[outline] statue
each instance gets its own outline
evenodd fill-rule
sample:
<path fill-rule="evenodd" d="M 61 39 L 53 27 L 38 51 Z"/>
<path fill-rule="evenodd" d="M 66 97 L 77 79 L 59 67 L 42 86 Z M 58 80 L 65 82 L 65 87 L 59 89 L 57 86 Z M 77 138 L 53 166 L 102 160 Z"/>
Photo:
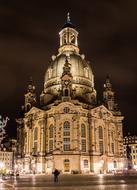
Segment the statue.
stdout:
<path fill-rule="evenodd" d="M 5 129 L 4 129 L 6 126 L 9 119 L 7 116 L 5 119 L 2 119 L 2 116 L 0 114 L 0 133 L 4 133 L 3 134 L 5 133 Z"/>

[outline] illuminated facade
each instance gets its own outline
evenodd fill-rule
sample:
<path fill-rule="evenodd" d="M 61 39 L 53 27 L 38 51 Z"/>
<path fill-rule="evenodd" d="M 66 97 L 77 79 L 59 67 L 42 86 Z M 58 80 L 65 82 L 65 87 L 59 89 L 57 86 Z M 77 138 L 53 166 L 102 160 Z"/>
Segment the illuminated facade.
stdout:
<path fill-rule="evenodd" d="M 3 116 L 0 115 L 0 147 L 1 145 L 2 140 L 5 138 L 6 131 L 5 133 L 5 128 L 9 119 L 7 116 L 5 119 L 1 117 Z"/>
<path fill-rule="evenodd" d="M 130 169 L 134 168 L 135 169 L 137 170 L 137 136 L 134 136 L 128 135 L 124 137 L 124 155 L 127 159 L 127 162 L 126 167 Z"/>
<path fill-rule="evenodd" d="M 13 169 L 13 152 L 9 151 L 8 151 L 4 148 L 5 149 L 0 149 L 0 173 L 7 173 Z"/>
<path fill-rule="evenodd" d="M 112 90 L 112 86 L 108 77 L 107 78 L 104 85 L 103 99 L 103 103 L 99 105 L 97 103 L 97 96 L 94 84 L 94 76 L 90 64 L 86 60 L 84 55 L 79 53 L 78 38 L 78 33 L 70 20 L 69 14 L 68 13 L 66 22 L 59 34 L 60 38 L 60 44 L 59 51 L 57 55 L 52 56 L 52 60 L 45 74 L 44 89 L 40 96 L 40 105 L 38 108 L 36 101 L 35 88 L 32 82 L 29 84 L 27 93 L 25 95 L 25 103 L 24 108 L 25 112 L 25 116 L 17 119 L 18 127 L 18 150 L 22 160 L 24 171 L 28 172 L 30 171 L 40 173 L 51 173 L 55 167 L 65 173 L 72 173 L 76 172 L 81 173 L 104 173 L 119 169 L 122 167 L 123 157 L 123 146 L 122 123 L 123 117 L 118 109 L 114 96 L 114 91 Z"/>

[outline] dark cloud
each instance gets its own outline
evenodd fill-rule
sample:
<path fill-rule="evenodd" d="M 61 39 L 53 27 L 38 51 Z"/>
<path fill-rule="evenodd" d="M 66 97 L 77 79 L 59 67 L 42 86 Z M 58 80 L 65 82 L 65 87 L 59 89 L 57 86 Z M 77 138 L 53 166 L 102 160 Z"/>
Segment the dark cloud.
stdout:
<path fill-rule="evenodd" d="M 12 0 L 2 0 L 0 3 L 0 87 L 1 91 L 0 98 L 0 114 L 8 114 L 12 121 L 9 126 L 9 132 L 14 131 L 10 129 L 15 128 L 15 124 L 13 121 L 19 111 L 20 106 L 23 104 L 24 93 L 30 76 L 33 76 L 37 89 L 38 94 L 43 90 L 44 74 L 53 54 L 56 54 L 59 46 L 59 38 L 58 34 L 65 21 L 68 10 L 71 14 L 72 20 L 79 32 L 79 45 L 82 53 L 86 55 L 87 60 L 89 60 L 95 76 L 95 86 L 101 98 L 103 85 L 106 75 L 109 74 L 116 92 L 120 107 L 122 112 L 125 117 L 124 127 L 126 131 L 137 133 L 136 124 L 136 95 L 137 81 L 136 77 L 137 67 L 137 35 L 137 2 L 134 0 L 103 0 L 94 1 L 90 0 L 82 1 L 77 0 L 61 1 L 50 1 L 48 2 L 44 0 L 38 1 L 26 0 Z"/>

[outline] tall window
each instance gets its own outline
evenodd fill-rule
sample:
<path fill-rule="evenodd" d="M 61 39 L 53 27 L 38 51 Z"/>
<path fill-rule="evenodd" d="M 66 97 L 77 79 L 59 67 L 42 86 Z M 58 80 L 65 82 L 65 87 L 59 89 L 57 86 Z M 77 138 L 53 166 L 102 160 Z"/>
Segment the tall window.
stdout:
<path fill-rule="evenodd" d="M 86 129 L 84 124 L 82 124 L 81 127 L 81 137 L 84 137 L 85 139 L 86 135 Z"/>
<path fill-rule="evenodd" d="M 37 141 L 34 141 L 34 147 L 33 151 L 35 152 L 32 153 L 36 153 L 37 151 Z"/>
<path fill-rule="evenodd" d="M 63 142 L 64 146 L 64 151 L 69 151 L 70 149 L 70 123 L 67 121 L 65 121 L 64 124 L 63 131 L 64 129 L 63 134 L 64 137 L 63 140 L 64 144 Z"/>
<path fill-rule="evenodd" d="M 53 151 L 53 140 L 51 138 L 49 141 L 49 151 Z"/>
<path fill-rule="evenodd" d="M 53 138 L 53 126 L 52 124 L 49 128 L 49 138 Z"/>
<path fill-rule="evenodd" d="M 103 141 L 101 141 L 103 140 L 99 141 L 99 146 L 100 152 L 102 155 L 104 151 L 103 150 L 104 146 L 103 148 Z"/>
<path fill-rule="evenodd" d="M 104 151 L 103 138 L 103 130 L 102 126 L 99 126 L 98 130 L 99 134 L 99 150 L 102 155 Z"/>
<path fill-rule="evenodd" d="M 37 126 L 34 130 L 34 136 L 33 140 L 34 138 L 33 143 L 34 141 L 33 148 L 33 153 L 34 155 L 37 151 L 37 147 L 38 135 L 38 130 Z"/>
<path fill-rule="evenodd" d="M 53 151 L 53 144 L 54 132 L 54 128 L 52 123 L 49 127 L 49 151 Z"/>
<path fill-rule="evenodd" d="M 86 127 L 83 123 L 81 126 L 81 150 L 82 152 L 86 152 Z"/>
<path fill-rule="evenodd" d="M 82 152 L 86 152 L 86 139 L 82 139 L 81 142 L 81 150 Z"/>
<path fill-rule="evenodd" d="M 99 139 L 103 139 L 103 130 L 101 126 L 99 126 Z"/>
<path fill-rule="evenodd" d="M 113 142 L 114 139 L 114 132 L 112 131 L 111 134 L 111 138 Z"/>
<path fill-rule="evenodd" d="M 38 137 L 38 130 L 37 126 L 34 130 L 34 141 L 37 141 Z"/>
<path fill-rule="evenodd" d="M 66 136 L 70 136 L 70 123 L 67 121 L 65 121 L 64 124 L 64 128 L 63 135 Z"/>
<path fill-rule="evenodd" d="M 115 152 L 114 147 L 114 143 L 111 144 L 112 148 L 112 152 L 114 155 L 114 150 Z"/>
<path fill-rule="evenodd" d="M 28 137 L 27 132 L 24 133 L 25 143 L 24 151 L 26 154 L 27 150 L 27 143 L 28 145 L 27 140 L 27 135 Z M 17 140 L 17 142 L 18 142 L 18 141 Z"/>
<path fill-rule="evenodd" d="M 88 168 L 88 160 L 84 160 L 84 168 Z"/>

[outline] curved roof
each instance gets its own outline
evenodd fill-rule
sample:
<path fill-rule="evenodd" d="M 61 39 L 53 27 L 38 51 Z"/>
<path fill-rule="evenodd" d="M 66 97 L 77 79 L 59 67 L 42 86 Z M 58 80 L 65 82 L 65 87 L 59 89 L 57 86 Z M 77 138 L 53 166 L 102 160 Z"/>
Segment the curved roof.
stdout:
<path fill-rule="evenodd" d="M 65 27 L 75 28 L 75 27 L 71 22 L 67 22 L 63 25 L 62 29 L 67 28 Z"/>
<path fill-rule="evenodd" d="M 92 71 L 90 66 L 84 58 L 80 55 L 72 53 L 69 58 L 69 62 L 71 65 L 71 73 L 73 77 L 83 77 L 92 81 Z M 61 77 L 63 72 L 63 67 L 65 63 L 66 57 L 66 55 L 64 54 L 60 54 L 62 55 L 57 56 L 53 62 L 52 62 L 47 71 L 45 75 L 45 83 L 52 78 Z"/>
<path fill-rule="evenodd" d="M 90 104 L 95 101 L 96 97 L 96 92 L 94 88 L 94 76 L 93 74 L 90 66 L 83 56 L 79 54 L 72 53 L 69 58 L 70 68 L 70 72 L 72 76 L 72 90 L 75 91 L 74 96 L 70 98 L 79 100 L 80 102 L 84 102 Z M 61 80 L 63 72 L 63 68 L 66 60 L 66 56 L 65 54 L 61 54 L 55 58 L 47 70 L 45 74 L 44 89 L 43 100 L 44 104 L 48 104 L 55 101 L 57 99 L 59 99 L 62 86 Z"/>

